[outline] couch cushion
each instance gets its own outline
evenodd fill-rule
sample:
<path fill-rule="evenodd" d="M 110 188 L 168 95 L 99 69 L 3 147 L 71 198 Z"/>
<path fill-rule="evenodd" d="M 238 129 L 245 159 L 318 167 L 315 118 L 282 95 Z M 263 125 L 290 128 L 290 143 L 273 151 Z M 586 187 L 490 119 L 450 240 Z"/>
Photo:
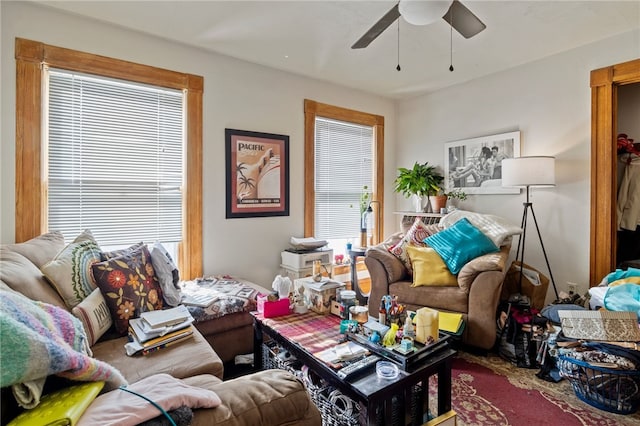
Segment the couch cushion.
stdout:
<path fill-rule="evenodd" d="M 456 210 L 440 219 L 440 225 L 444 228 L 448 228 L 452 226 L 458 221 L 463 218 L 467 218 L 471 223 L 492 240 L 493 243 L 498 247 L 504 244 L 506 239 L 510 236 L 522 233 L 522 228 L 512 224 L 503 218 L 495 215 L 472 212 L 461 210 Z"/>
<path fill-rule="evenodd" d="M 86 240 L 81 242 L 68 244 L 54 259 L 41 267 L 42 272 L 45 276 L 53 285 L 65 302 L 69 309 L 74 307 L 88 296 L 96 287 L 91 270 L 91 266 L 96 262 L 101 261 L 101 251 L 97 244 L 91 240 Z"/>
<path fill-rule="evenodd" d="M 96 263 L 91 267 L 97 284 L 107 302 L 117 332 L 123 335 L 127 333 L 130 318 L 138 318 L 140 313 L 163 308 L 162 292 L 155 275 L 148 249 L 143 245 L 126 254 L 102 262 Z"/>
<path fill-rule="evenodd" d="M 449 270 L 447 266 L 440 256 L 433 248 L 408 246 L 407 249 L 413 268 L 413 286 L 458 286 L 457 278 Z"/>
<path fill-rule="evenodd" d="M 412 287 L 411 281 L 398 281 L 389 285 L 389 293 L 398 296 L 398 303 L 405 305 L 407 309 L 414 311 L 422 307 L 429 307 L 434 309 L 464 313 L 468 313 L 469 296 L 468 292 L 458 286 L 428 286 Z"/>
<path fill-rule="evenodd" d="M 110 328 L 113 323 L 109 309 L 105 300 L 101 293 L 100 289 L 96 288 L 90 295 L 72 309 L 72 313 L 81 320 L 87 335 L 89 345 L 93 346 L 100 337 Z"/>
<path fill-rule="evenodd" d="M 33 300 L 40 301 L 61 307 L 67 308 L 63 300 L 52 286 L 47 282 L 42 273 L 33 263 L 20 253 L 7 248 L 7 245 L 0 247 L 0 278 L 9 288 L 24 295 Z"/>
<path fill-rule="evenodd" d="M 468 219 L 462 218 L 452 226 L 444 230 L 425 239 L 425 243 L 436 250 L 447 265 L 452 274 L 458 274 L 462 267 L 469 261 L 479 256 L 492 252 L 498 251 L 498 247 L 485 235 L 477 228 L 470 223 Z"/>
<path fill-rule="evenodd" d="M 110 340 L 100 341 L 91 348 L 94 357 L 110 364 L 118 369 L 130 384 L 131 383 L 157 373 L 166 373 L 181 379 L 194 375 L 203 374 L 211 374 L 223 378 L 223 363 L 215 352 L 199 332 L 194 329 L 193 338 L 147 355 L 126 356 L 124 346 L 128 341 L 127 336 Z"/>
<path fill-rule="evenodd" d="M 37 268 L 41 268 L 45 264 L 53 259 L 64 247 L 64 237 L 62 233 L 57 231 L 53 231 L 41 235 L 22 243 L 2 245 L 6 249 L 20 254 L 33 263 Z"/>
<path fill-rule="evenodd" d="M 206 377 L 196 377 L 185 379 L 186 383 L 215 391 L 222 401 L 221 405 L 212 410 L 194 410 L 195 417 L 192 426 L 229 426 L 256 425 L 270 423 L 277 419 L 277 424 L 290 425 L 321 426 L 321 420 L 320 413 L 311 400 L 304 387 L 298 379 L 290 373 L 282 370 L 267 370 L 219 383 L 214 383 Z"/>

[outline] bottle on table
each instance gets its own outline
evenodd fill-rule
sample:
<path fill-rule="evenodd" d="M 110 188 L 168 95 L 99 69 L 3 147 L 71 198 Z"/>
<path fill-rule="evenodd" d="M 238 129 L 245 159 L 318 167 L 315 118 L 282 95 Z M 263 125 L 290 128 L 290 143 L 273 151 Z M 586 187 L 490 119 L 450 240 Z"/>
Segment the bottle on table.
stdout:
<path fill-rule="evenodd" d="M 378 322 L 381 324 L 386 325 L 386 319 L 387 315 L 384 298 L 383 300 L 382 298 L 380 305 L 378 318 Z"/>

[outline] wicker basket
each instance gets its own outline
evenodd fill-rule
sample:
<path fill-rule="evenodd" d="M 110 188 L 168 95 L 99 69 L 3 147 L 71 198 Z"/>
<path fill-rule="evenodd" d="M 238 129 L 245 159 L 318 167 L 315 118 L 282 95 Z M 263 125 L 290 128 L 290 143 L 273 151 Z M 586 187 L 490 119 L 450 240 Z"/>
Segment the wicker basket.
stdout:
<path fill-rule="evenodd" d="M 366 410 L 362 405 L 343 394 L 324 380 L 304 366 L 294 357 L 282 357 L 285 350 L 274 342 L 271 341 L 263 344 L 263 368 L 268 369 L 282 369 L 290 372 L 301 380 L 312 400 L 319 410 L 321 414 L 323 426 L 349 426 L 360 424 Z"/>
<path fill-rule="evenodd" d="M 594 366 L 586 362 L 565 356 L 559 356 L 558 367 L 561 375 L 569 380 L 577 397 L 583 401 L 595 407 L 609 412 L 621 414 L 630 414 L 637 411 L 640 401 L 640 371 L 630 370 L 617 370 Z"/>

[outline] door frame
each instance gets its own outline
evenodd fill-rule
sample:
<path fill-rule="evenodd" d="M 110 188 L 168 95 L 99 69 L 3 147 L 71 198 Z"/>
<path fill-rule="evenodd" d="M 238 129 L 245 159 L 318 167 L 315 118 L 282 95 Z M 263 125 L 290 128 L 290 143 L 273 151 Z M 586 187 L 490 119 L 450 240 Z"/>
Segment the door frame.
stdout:
<path fill-rule="evenodd" d="M 617 136 L 617 90 L 619 86 L 640 82 L 640 59 L 637 59 L 591 71 L 590 79 L 592 112 L 591 119 L 591 178 L 590 243 L 590 286 L 595 286 L 609 273 L 616 269 L 616 259 L 617 228 L 616 221 L 617 181 L 617 148 L 615 143 Z"/>

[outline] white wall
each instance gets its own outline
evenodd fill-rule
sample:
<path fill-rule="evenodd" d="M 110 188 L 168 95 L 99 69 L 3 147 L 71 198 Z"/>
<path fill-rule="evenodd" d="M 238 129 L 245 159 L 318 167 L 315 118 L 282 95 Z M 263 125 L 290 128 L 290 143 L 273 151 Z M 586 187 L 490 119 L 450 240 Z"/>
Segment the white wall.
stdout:
<path fill-rule="evenodd" d="M 205 274 L 227 274 L 246 278 L 269 288 L 279 268 L 280 252 L 288 246 L 289 236 L 303 236 L 303 183 L 304 125 L 303 102 L 304 98 L 385 116 L 385 155 L 390 164 L 394 164 L 395 105 L 390 100 L 319 81 L 305 78 L 252 64 L 56 11 L 52 9 L 27 3 L 1 2 L 1 119 L 1 213 L 0 242 L 13 242 L 15 205 L 15 78 L 14 39 L 18 37 L 40 41 L 49 44 L 204 76 L 204 127 L 203 131 L 204 159 L 203 229 Z M 238 219 L 225 220 L 224 128 L 231 128 L 290 135 L 290 217 Z M 389 228 L 394 226 L 391 202 L 386 215 Z M 385 189 L 393 201 L 391 183 Z"/>
<path fill-rule="evenodd" d="M 408 166 L 419 160 L 442 166 L 444 162 L 444 143 L 457 140 L 517 130 L 521 130 L 521 155 L 551 155 L 556 157 L 556 187 L 552 189 L 534 189 L 532 200 L 553 275 L 559 290 L 566 289 L 566 281 L 579 283 L 581 291 L 586 291 L 589 273 L 590 216 L 590 126 L 591 120 L 589 79 L 591 70 L 640 57 L 640 32 L 636 31 L 618 36 L 427 95 L 400 102 L 398 108 L 398 141 L 397 166 Z M 472 195 L 461 207 L 471 210 L 502 215 L 518 225 L 522 219 L 524 193 L 520 195 Z M 532 219 L 530 216 L 524 261 L 548 275 Z M 550 285 L 547 300 L 552 300 L 554 296 Z M 398 196 L 398 204 L 409 204 Z"/>

